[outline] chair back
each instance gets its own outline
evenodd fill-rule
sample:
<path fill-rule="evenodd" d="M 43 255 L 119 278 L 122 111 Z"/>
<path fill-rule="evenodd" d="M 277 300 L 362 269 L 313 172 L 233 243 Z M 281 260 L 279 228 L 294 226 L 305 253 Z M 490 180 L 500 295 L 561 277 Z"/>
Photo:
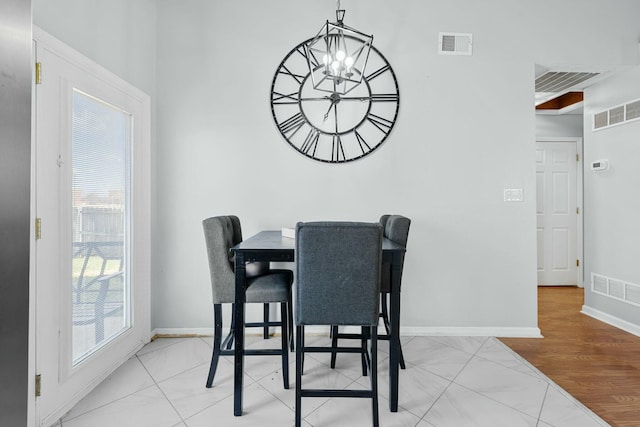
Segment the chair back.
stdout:
<path fill-rule="evenodd" d="M 381 215 L 380 222 L 384 229 L 384 236 L 390 240 L 406 248 L 408 239 L 408 235 L 411 222 L 410 219 L 401 215 Z M 390 292 L 391 270 L 389 263 L 384 263 L 382 267 L 381 284 L 381 290 L 384 292 Z M 402 258 L 402 267 L 404 263 L 404 252 Z"/>
<path fill-rule="evenodd" d="M 296 229 L 296 282 L 295 325 L 347 325 L 370 326 L 378 324 L 378 312 L 382 247 L 382 226 L 376 223 L 333 222 L 313 222 L 309 223 L 298 223 Z"/>
<path fill-rule="evenodd" d="M 384 228 L 384 236 L 396 243 L 406 247 L 408 239 L 408 235 L 411 222 L 410 219 L 401 215 L 383 215 L 380 220 L 380 221 Z"/>
<path fill-rule="evenodd" d="M 387 214 L 385 214 L 380 217 L 379 221 L 383 228 L 383 236 L 384 234 L 384 230 L 386 226 L 386 224 L 388 220 L 391 215 Z"/>
<path fill-rule="evenodd" d="M 234 302 L 235 292 L 235 278 L 232 254 L 229 249 L 236 244 L 242 241 L 242 237 L 238 218 L 234 216 L 218 216 L 209 218 L 203 220 L 203 226 L 208 257 L 213 299 L 213 304 L 230 303 Z"/>

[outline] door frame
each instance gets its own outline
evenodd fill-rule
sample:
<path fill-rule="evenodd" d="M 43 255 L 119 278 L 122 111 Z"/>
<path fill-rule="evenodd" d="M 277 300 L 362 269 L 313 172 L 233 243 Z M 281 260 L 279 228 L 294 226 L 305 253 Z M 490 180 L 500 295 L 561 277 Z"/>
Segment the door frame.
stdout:
<path fill-rule="evenodd" d="M 577 277 L 576 279 L 578 287 L 584 288 L 584 246 L 583 237 L 584 233 L 583 226 L 584 211 L 583 194 L 584 185 L 583 178 L 583 137 L 536 137 L 536 143 L 571 142 L 576 143 L 576 151 L 578 158 L 576 165 L 576 202 L 578 210 L 576 217 L 576 254 L 579 264 L 577 268 Z"/>
<path fill-rule="evenodd" d="M 134 348 L 128 349 L 123 354 L 111 357 L 112 361 L 98 371 L 93 369 L 94 365 L 91 361 L 72 369 L 62 369 L 58 359 L 59 373 L 68 380 L 82 370 L 91 370 L 95 374 L 72 397 L 66 398 L 50 413 L 40 413 L 36 400 L 34 387 L 35 381 L 30 381 L 29 404 L 29 426 L 50 425 L 54 423 L 122 364 L 135 354 L 137 350 L 150 340 L 151 335 L 150 320 L 150 205 L 151 172 L 150 161 L 150 140 L 151 136 L 150 97 L 117 76 L 34 25 L 33 29 L 34 51 L 33 56 L 37 61 L 35 45 L 40 44 L 57 55 L 85 72 L 134 98 L 143 106 L 135 124 L 141 129 L 140 137 L 132 148 L 132 155 L 137 168 L 132 171 L 133 188 L 132 201 L 132 246 L 131 263 L 136 267 L 131 270 L 132 280 L 139 284 L 132 290 L 131 299 L 147 305 L 141 312 L 132 314 L 137 326 L 136 333 L 130 330 L 120 335 L 112 341 L 116 344 L 134 335 L 137 342 Z M 37 303 L 36 262 L 35 218 L 38 213 L 36 199 L 37 194 L 36 181 L 37 108 L 36 97 L 35 80 L 33 89 L 32 122 L 31 212 L 30 309 L 31 330 L 29 358 L 32 371 L 31 379 L 40 373 L 37 365 L 38 353 L 37 326 Z M 43 67 L 43 82 L 46 77 L 46 63 Z M 51 357 L 60 358 L 59 352 Z M 105 352 L 105 347 L 97 352 Z"/>

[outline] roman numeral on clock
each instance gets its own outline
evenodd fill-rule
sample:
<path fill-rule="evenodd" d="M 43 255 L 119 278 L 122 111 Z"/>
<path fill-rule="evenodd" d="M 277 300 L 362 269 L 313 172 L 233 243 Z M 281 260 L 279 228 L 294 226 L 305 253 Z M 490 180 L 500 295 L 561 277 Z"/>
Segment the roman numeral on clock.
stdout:
<path fill-rule="evenodd" d="M 346 160 L 344 149 L 340 135 L 334 135 L 332 145 L 332 161 L 337 162 Z"/>
<path fill-rule="evenodd" d="M 389 133 L 393 125 L 393 121 L 384 118 L 371 113 L 367 116 L 367 120 L 371 123 L 382 132 L 386 135 Z"/>
<path fill-rule="evenodd" d="M 319 62 L 313 53 L 314 52 L 310 52 L 310 55 L 307 55 L 307 52 L 305 48 L 301 44 L 296 50 L 299 54 L 303 56 L 306 60 L 310 62 L 314 69 L 318 67 L 320 65 Z"/>
<path fill-rule="evenodd" d="M 396 92 L 396 94 L 371 94 L 370 99 L 373 102 L 398 102 L 399 100 L 399 96 Z"/>
<path fill-rule="evenodd" d="M 290 70 L 284 65 L 282 65 L 280 71 L 279 69 L 278 73 L 290 76 L 300 84 L 301 84 L 305 77 L 306 76 L 294 73 Z"/>
<path fill-rule="evenodd" d="M 277 92 L 273 92 L 272 101 L 273 104 L 297 104 L 298 102 L 298 92 L 294 92 L 289 94 L 284 94 Z"/>
<path fill-rule="evenodd" d="M 300 146 L 300 151 L 308 155 L 315 156 L 315 154 L 320 134 L 318 130 L 314 128 L 312 128 L 307 135 L 301 147 Z"/>
<path fill-rule="evenodd" d="M 355 131 L 355 135 L 360 148 L 363 154 L 367 153 L 367 152 L 371 151 L 371 147 L 370 147 L 362 136 L 358 131 Z"/>
<path fill-rule="evenodd" d="M 370 81 L 374 79 L 389 70 L 390 70 L 390 66 L 388 65 L 386 65 L 382 67 L 371 73 L 367 76 L 366 77 L 365 76 L 366 80 Z"/>
<path fill-rule="evenodd" d="M 294 135 L 306 122 L 303 114 L 300 112 L 296 114 L 285 120 L 278 125 L 281 132 L 286 135 L 290 137 Z"/>

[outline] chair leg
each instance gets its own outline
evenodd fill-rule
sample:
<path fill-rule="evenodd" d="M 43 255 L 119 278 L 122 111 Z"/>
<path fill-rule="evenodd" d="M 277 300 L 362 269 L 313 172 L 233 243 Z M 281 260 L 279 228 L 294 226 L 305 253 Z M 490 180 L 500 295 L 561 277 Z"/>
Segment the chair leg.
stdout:
<path fill-rule="evenodd" d="M 283 380 L 284 388 L 289 390 L 289 363 L 288 356 L 289 352 L 288 331 L 288 307 L 286 303 L 282 302 L 280 303 L 281 309 L 281 333 L 282 337 L 281 342 L 282 360 Z"/>
<path fill-rule="evenodd" d="M 381 299 L 382 297 L 381 306 L 381 313 L 383 320 L 384 328 L 388 336 L 390 333 L 390 324 L 388 312 L 388 293 L 381 293 Z M 400 345 L 399 354 L 399 362 L 401 369 L 406 369 L 405 363 L 401 346 Z"/>
<path fill-rule="evenodd" d="M 289 341 L 290 349 L 293 353 L 294 349 L 294 329 L 293 316 L 293 312 L 292 293 L 289 291 L 287 303 L 288 309 L 287 311 L 288 315 L 288 321 Z"/>
<path fill-rule="evenodd" d="M 270 305 L 269 303 L 264 303 L 263 316 L 263 322 L 268 323 L 270 319 L 269 311 Z M 269 327 L 265 325 L 263 332 L 263 338 L 265 339 L 269 339 Z"/>
<path fill-rule="evenodd" d="M 367 351 L 368 331 L 368 327 L 363 326 L 361 329 L 361 352 L 362 374 L 363 376 L 367 376 L 368 372 L 367 363 Z"/>
<path fill-rule="evenodd" d="M 207 388 L 211 388 L 216 371 L 221 350 L 220 347 L 222 331 L 222 311 L 221 304 L 214 304 L 214 335 L 213 350 L 209 373 L 206 385 Z"/>
<path fill-rule="evenodd" d="M 378 393 L 377 376 L 377 326 L 375 326 L 370 328 L 371 353 L 370 358 L 370 376 L 372 395 L 372 407 L 373 427 L 379 427 Z"/>
<path fill-rule="evenodd" d="M 305 355 L 304 350 L 305 344 L 304 327 L 302 327 L 302 335 L 300 338 L 300 340 L 303 352 L 302 351 L 301 370 L 301 375 L 305 374 L 304 373 L 304 369 Z M 297 334 L 298 334 L 297 330 L 296 333 Z"/>
<path fill-rule="evenodd" d="M 332 369 L 335 369 L 336 359 L 337 353 L 336 349 L 338 345 L 338 326 L 336 325 L 332 325 L 331 328 L 331 339 L 332 341 L 331 346 L 332 348 L 330 365 Z"/>
<path fill-rule="evenodd" d="M 303 355 L 304 355 L 303 351 L 304 345 L 303 346 L 304 326 L 296 326 L 296 344 L 295 348 L 296 354 L 296 382 L 295 389 L 296 387 L 295 406 L 295 427 L 301 427 L 301 412 L 302 388 Z"/>
<path fill-rule="evenodd" d="M 381 316 L 383 320 L 383 324 L 387 335 L 391 334 L 390 333 L 390 327 L 388 311 L 388 294 L 386 293 L 381 293 L 381 302 L 380 306 L 381 310 Z"/>
<path fill-rule="evenodd" d="M 226 344 L 225 348 L 227 349 L 225 350 L 230 350 L 233 344 L 234 338 L 234 330 L 235 320 L 233 315 L 232 314 L 231 318 L 229 333 L 227 339 L 225 339 Z M 234 312 L 235 307 L 235 303 L 232 303 L 232 313 Z"/>
<path fill-rule="evenodd" d="M 404 370 L 406 367 L 403 355 L 402 347 L 400 344 L 399 353 L 399 360 L 400 368 Z"/>

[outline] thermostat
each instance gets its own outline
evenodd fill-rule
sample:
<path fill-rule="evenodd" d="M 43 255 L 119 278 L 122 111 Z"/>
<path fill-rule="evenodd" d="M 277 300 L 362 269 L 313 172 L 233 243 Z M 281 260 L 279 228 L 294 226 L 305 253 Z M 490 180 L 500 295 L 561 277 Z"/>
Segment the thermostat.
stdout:
<path fill-rule="evenodd" d="M 598 160 L 591 163 L 591 169 L 594 171 L 605 171 L 609 169 L 609 161 L 607 160 Z"/>

